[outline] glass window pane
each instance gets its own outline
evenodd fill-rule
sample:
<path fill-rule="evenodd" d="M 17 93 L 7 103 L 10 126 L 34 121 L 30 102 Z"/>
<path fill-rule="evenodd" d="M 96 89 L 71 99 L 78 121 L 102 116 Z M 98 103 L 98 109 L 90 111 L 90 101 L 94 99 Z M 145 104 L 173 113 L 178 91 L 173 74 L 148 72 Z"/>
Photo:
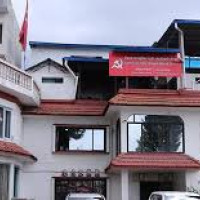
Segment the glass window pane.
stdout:
<path fill-rule="evenodd" d="M 184 146 L 183 139 L 183 133 L 184 125 L 182 119 L 178 116 L 168 116 L 162 115 L 164 116 L 154 115 L 143 115 L 146 117 L 142 117 L 142 115 L 135 115 L 135 120 L 137 120 L 137 124 L 131 123 L 128 124 L 129 135 L 129 139 L 128 143 L 129 147 L 129 151 L 136 151 L 159 152 L 183 152 L 183 144 Z M 140 133 L 140 138 L 139 136 Z"/>
<path fill-rule="evenodd" d="M 183 126 L 181 125 L 176 124 L 172 124 L 170 127 L 168 139 L 169 141 L 169 151 L 176 152 L 183 152 Z"/>
<path fill-rule="evenodd" d="M 6 111 L 6 115 L 5 128 L 5 136 L 6 138 L 10 138 L 11 132 L 10 134 L 11 126 L 11 111 Z"/>
<path fill-rule="evenodd" d="M 63 83 L 63 78 L 53 77 L 42 77 L 42 83 L 59 83 L 59 84 Z"/>
<path fill-rule="evenodd" d="M 104 149 L 104 129 L 99 129 L 99 130 L 97 129 L 92 130 L 95 131 L 92 133 L 94 133 L 93 137 L 94 141 L 93 139 L 94 145 L 94 150 L 99 150 L 103 151 Z"/>
<path fill-rule="evenodd" d="M 129 124 L 128 127 L 128 147 L 129 151 L 138 151 L 139 145 L 140 147 L 141 131 L 141 124 Z"/>
<path fill-rule="evenodd" d="M 18 197 L 18 191 L 19 177 L 19 168 L 17 167 L 15 167 L 14 172 L 14 197 Z"/>
<path fill-rule="evenodd" d="M 3 108 L 0 107 L 0 138 L 4 137 L 3 136 Z"/>
<path fill-rule="evenodd" d="M 72 150 L 90 150 L 91 152 L 92 148 L 92 129 L 77 129 L 77 133 L 76 134 L 80 135 L 77 137 L 70 137 L 69 142 L 69 149 Z"/>
<path fill-rule="evenodd" d="M 135 115 L 135 122 L 145 122 L 145 119 L 146 115 Z"/>
<path fill-rule="evenodd" d="M 0 24 L 0 44 L 2 44 L 3 32 L 3 26 L 4 25 Z"/>

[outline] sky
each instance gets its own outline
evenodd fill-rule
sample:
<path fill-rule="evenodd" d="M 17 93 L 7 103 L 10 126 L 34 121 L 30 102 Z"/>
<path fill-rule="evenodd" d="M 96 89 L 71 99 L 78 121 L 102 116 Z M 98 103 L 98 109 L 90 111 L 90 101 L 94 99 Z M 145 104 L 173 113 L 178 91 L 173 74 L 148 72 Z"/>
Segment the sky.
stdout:
<path fill-rule="evenodd" d="M 122 45 L 145 46 L 151 45 L 160 38 L 171 22 L 175 19 L 191 19 L 200 20 L 200 0 L 29 0 L 29 40 L 34 41 L 57 42 L 61 43 L 82 44 L 109 44 Z M 21 26 L 23 20 L 25 7 L 25 0 L 12 0 L 14 9 L 18 20 L 19 26 Z"/>

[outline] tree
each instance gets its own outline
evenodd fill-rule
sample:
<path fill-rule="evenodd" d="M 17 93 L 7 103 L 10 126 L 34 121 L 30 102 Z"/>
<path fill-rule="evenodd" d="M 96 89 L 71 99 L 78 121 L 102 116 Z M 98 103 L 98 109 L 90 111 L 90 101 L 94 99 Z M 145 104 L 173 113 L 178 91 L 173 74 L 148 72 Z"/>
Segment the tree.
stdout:
<path fill-rule="evenodd" d="M 140 138 L 137 142 L 138 144 L 138 148 L 137 146 L 136 151 L 145 152 L 157 152 L 159 151 L 176 152 L 179 148 L 181 144 L 181 141 L 183 129 L 183 123 L 181 118 L 177 116 L 168 116 L 150 115 L 146 115 L 145 118 L 144 123 L 142 123 L 141 133 L 141 137 Z"/>

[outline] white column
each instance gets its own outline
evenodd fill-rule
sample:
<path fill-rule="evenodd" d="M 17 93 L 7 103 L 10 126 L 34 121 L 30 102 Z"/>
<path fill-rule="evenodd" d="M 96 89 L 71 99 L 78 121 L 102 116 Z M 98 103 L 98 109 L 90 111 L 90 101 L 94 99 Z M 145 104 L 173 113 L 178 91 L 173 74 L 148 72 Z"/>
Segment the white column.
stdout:
<path fill-rule="evenodd" d="M 121 200 L 129 200 L 129 175 L 128 170 L 122 170 L 121 173 L 121 191 L 122 189 L 121 193 L 122 195 Z"/>
<path fill-rule="evenodd" d="M 10 164 L 9 175 L 9 200 L 11 200 L 13 198 L 14 192 L 14 166 L 15 168 L 14 164 Z"/>
<path fill-rule="evenodd" d="M 121 152 L 123 153 L 127 153 L 127 121 L 123 119 L 123 115 L 122 117 L 121 122 Z"/>

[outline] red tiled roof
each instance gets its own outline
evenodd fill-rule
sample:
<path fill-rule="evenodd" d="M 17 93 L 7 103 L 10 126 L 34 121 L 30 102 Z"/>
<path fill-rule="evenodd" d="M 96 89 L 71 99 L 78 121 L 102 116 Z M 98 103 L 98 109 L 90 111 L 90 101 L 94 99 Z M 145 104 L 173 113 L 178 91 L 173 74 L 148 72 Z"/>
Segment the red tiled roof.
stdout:
<path fill-rule="evenodd" d="M 109 101 L 110 104 L 119 105 L 127 105 L 138 106 L 158 106 L 179 107 L 199 107 L 200 105 L 200 92 L 198 91 L 178 90 L 160 90 L 156 89 L 152 90 L 148 89 L 141 90 L 143 89 L 121 89 L 118 94 Z"/>
<path fill-rule="evenodd" d="M 39 107 L 25 107 L 23 110 L 23 114 L 38 115 L 57 115 L 76 116 L 74 115 L 81 116 L 99 116 L 104 115 L 104 113 L 108 104 L 106 101 L 94 100 L 80 100 L 68 101 L 48 100 L 43 100 L 40 105 Z"/>
<path fill-rule="evenodd" d="M 174 170 L 180 169 L 178 170 L 185 169 L 200 169 L 200 162 L 189 156 L 182 153 L 174 153 L 148 152 L 150 153 L 142 152 L 136 152 L 134 153 L 124 153 L 119 155 L 111 161 L 110 165 L 107 169 L 125 168 L 129 168 L 133 170 L 157 170 L 161 169 Z"/>
<path fill-rule="evenodd" d="M 0 152 L 14 154 L 22 156 L 29 157 L 34 160 L 37 160 L 37 158 L 35 157 L 29 152 L 23 148 L 16 144 L 11 142 L 0 141 Z"/>

